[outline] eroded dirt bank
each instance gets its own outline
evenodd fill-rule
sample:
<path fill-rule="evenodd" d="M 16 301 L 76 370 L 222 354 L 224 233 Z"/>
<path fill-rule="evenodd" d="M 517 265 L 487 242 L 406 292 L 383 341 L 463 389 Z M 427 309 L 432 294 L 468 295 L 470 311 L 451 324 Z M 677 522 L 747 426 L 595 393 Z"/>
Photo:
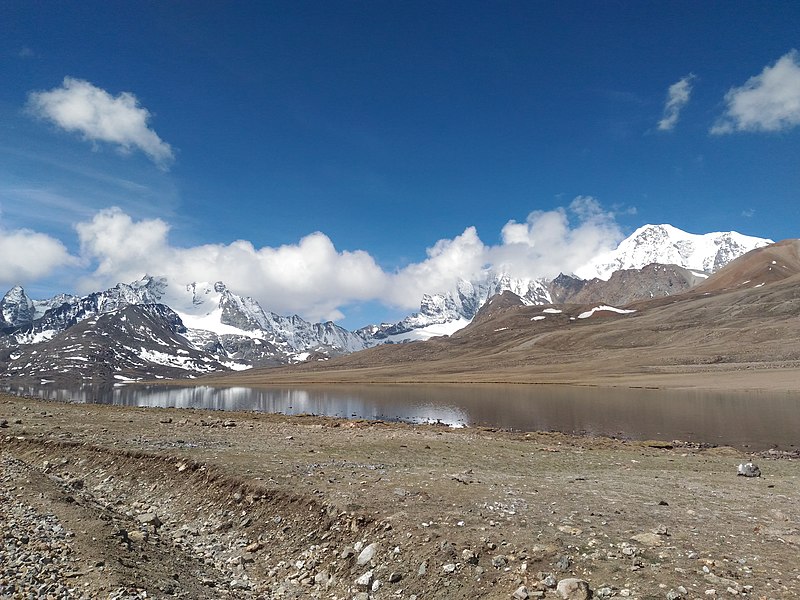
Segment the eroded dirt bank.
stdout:
<path fill-rule="evenodd" d="M 586 581 L 596 597 L 665 598 L 800 598 L 800 518 L 797 509 L 800 462 L 778 453 L 753 456 L 728 448 L 704 449 L 682 444 L 636 443 L 544 433 L 527 434 L 252 414 L 65 404 L 2 396 L 0 405 L 0 529 L 0 597 L 85 598 L 479 598 L 561 598 L 554 584 L 570 577 Z M 736 477 L 737 464 L 753 459 L 762 468 L 762 478 Z"/>

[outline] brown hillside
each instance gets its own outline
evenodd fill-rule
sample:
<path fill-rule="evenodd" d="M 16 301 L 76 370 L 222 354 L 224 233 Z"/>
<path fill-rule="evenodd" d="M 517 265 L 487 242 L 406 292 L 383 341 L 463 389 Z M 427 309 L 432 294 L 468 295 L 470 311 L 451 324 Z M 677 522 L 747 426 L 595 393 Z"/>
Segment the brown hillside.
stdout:
<path fill-rule="evenodd" d="M 710 292 L 745 287 L 754 287 L 773 283 L 800 274 L 800 239 L 790 239 L 778 242 L 762 248 L 755 249 L 733 261 L 696 288 L 700 292 Z"/>

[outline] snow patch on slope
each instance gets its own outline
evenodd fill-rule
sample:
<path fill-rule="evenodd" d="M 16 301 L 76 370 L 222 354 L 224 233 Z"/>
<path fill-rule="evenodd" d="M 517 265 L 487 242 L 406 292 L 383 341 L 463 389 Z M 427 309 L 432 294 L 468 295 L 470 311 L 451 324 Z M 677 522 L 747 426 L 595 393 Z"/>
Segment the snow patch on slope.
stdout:
<path fill-rule="evenodd" d="M 614 307 L 606 305 L 600 305 L 582 313 L 578 315 L 577 319 L 585 319 L 590 317 L 596 313 L 600 311 L 613 312 L 619 314 L 628 314 L 637 312 L 631 309 L 621 309 Z"/>

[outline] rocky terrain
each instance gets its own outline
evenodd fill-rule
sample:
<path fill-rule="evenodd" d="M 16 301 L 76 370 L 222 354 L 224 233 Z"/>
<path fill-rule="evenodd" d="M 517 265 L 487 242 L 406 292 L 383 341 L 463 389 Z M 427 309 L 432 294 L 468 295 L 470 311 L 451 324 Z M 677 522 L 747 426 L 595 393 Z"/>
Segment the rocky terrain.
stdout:
<path fill-rule="evenodd" d="M 444 598 L 632 598 L 636 599 L 795 598 L 800 594 L 800 521 L 796 510 L 800 464 L 793 454 L 770 452 L 754 455 L 730 448 L 705 448 L 674 441 L 631 442 L 547 433 L 520 433 L 255 414 L 51 403 L 28 398 L 0 397 L 0 596 L 12 598 Z M 761 477 L 738 476 L 739 463 L 757 463 Z"/>

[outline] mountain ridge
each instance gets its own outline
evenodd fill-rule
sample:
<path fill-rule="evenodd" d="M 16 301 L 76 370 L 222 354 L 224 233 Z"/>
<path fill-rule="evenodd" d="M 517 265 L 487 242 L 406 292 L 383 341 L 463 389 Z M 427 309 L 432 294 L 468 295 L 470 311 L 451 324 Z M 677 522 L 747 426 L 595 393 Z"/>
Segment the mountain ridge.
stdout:
<path fill-rule="evenodd" d="M 49 343 L 87 319 L 107 337 L 115 338 L 109 324 L 117 321 L 103 316 L 125 310 L 131 306 L 152 306 L 162 325 L 148 325 L 159 337 L 170 338 L 181 353 L 200 352 L 204 358 L 185 370 L 185 376 L 197 376 L 208 372 L 202 364 L 213 363 L 215 368 L 235 370 L 300 362 L 308 359 L 323 360 L 384 344 L 428 339 L 438 335 L 453 335 L 469 325 L 493 298 L 506 293 L 513 294 L 520 305 L 583 304 L 606 302 L 621 306 L 650 298 L 668 296 L 691 289 L 709 275 L 674 265 L 651 264 L 641 268 L 619 269 L 605 279 L 585 280 L 563 274 L 553 279 L 517 278 L 488 269 L 471 281 L 460 279 L 449 293 L 423 295 L 419 311 L 396 323 L 368 326 L 351 332 L 332 322 L 310 323 L 296 315 L 286 317 L 266 310 L 253 298 L 235 294 L 222 282 L 173 285 L 163 277 L 146 275 L 139 280 L 80 297 L 63 294 L 42 302 L 30 299 L 21 286 L 14 286 L 0 301 L 0 315 L 5 334 L 0 340 L 0 347 L 5 347 L 9 366 L 24 356 L 26 346 Z M 665 255 L 670 257 L 675 241 L 692 235 L 667 226 L 645 226 L 621 244 L 619 264 L 656 253 L 652 246 L 653 238 L 666 246 Z M 744 249 L 738 235 L 713 234 L 714 239 L 703 237 L 702 256 L 684 249 L 681 259 L 686 264 L 709 264 L 712 269 Z M 135 368 L 127 361 L 124 367 L 141 375 L 175 376 L 142 364 Z M 53 361 L 52 368 L 37 370 L 45 378 L 62 371 Z M 767 240 L 748 238 L 750 244 L 758 247 Z M 630 249 L 640 243 L 651 244 L 637 252 Z M 165 366 L 172 368 L 182 361 L 170 359 Z M 8 368 L 7 372 L 19 374 L 21 370 Z M 29 364 L 42 365 L 40 357 Z M 737 243 L 726 247 L 726 240 L 733 240 Z"/>

